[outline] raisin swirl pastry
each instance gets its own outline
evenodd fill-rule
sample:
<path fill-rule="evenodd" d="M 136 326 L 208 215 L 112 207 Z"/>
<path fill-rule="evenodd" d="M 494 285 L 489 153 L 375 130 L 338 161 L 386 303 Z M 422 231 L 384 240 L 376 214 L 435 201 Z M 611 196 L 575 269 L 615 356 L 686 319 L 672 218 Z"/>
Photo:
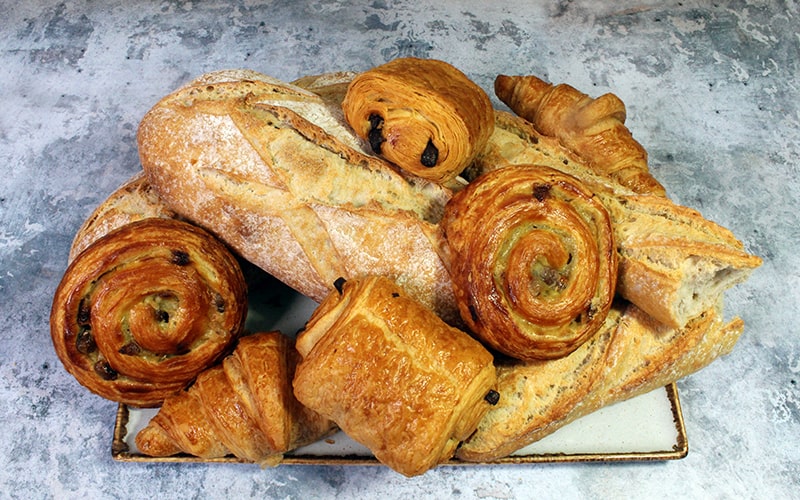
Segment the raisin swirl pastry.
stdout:
<path fill-rule="evenodd" d="M 360 137 L 368 141 L 374 153 L 385 158 L 402 169 L 423 178 L 446 184 L 460 174 L 485 145 L 493 129 L 493 108 L 487 94 L 458 69 L 443 61 L 412 58 L 399 58 L 357 75 L 350 84 L 342 104 L 346 120 Z"/>
<path fill-rule="evenodd" d="M 139 407 L 157 406 L 169 395 L 181 389 L 201 371 L 229 352 L 242 331 L 246 312 L 246 285 L 237 261 L 224 245 L 210 234 L 190 224 L 172 219 L 149 218 L 122 226 L 97 240 L 75 258 L 68 267 L 55 293 L 50 317 L 51 335 L 56 352 L 67 371 L 92 392 L 111 400 Z"/>
<path fill-rule="evenodd" d="M 502 169 L 483 175 L 454 197 L 447 207 L 442 225 L 452 252 L 451 272 L 460 314 L 470 329 L 488 345 L 514 358 L 527 360 L 560 358 L 574 351 L 602 325 L 614 298 L 617 270 L 617 257 L 609 215 L 601 202 L 575 178 L 548 167 L 521 165 Z"/>

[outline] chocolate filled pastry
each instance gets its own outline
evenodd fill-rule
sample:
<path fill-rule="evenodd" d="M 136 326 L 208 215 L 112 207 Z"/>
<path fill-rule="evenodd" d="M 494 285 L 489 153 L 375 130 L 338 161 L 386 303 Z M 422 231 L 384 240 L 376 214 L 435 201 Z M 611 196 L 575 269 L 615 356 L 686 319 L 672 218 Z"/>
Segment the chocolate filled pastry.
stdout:
<path fill-rule="evenodd" d="M 650 174 L 647 162 L 647 153 L 644 147 L 634 139 L 629 129 L 624 125 L 626 118 L 625 105 L 616 95 L 608 93 L 594 99 L 566 84 L 552 85 L 534 76 L 513 76 L 499 75 L 495 81 L 495 94 L 517 114 L 529 121 L 543 134 L 557 138 L 567 147 L 585 159 L 589 165 L 600 173 L 609 176 L 624 186 L 640 194 L 667 195 L 664 187 Z"/>
<path fill-rule="evenodd" d="M 461 316 L 470 329 L 490 346 L 514 358 L 526 360 L 559 358 L 572 352 L 598 330 L 609 310 L 615 293 L 617 270 L 617 258 L 610 218 L 603 204 L 575 178 L 547 167 L 523 165 L 509 167 L 483 175 L 454 197 L 447 206 L 442 224 L 452 252 L 451 272 L 456 298 Z"/>
<path fill-rule="evenodd" d="M 418 475 L 451 458 L 458 444 L 474 431 L 482 417 L 497 400 L 493 388 L 496 377 L 492 356 L 482 345 L 467 334 L 446 324 L 430 311 L 411 298 L 390 279 L 383 277 L 369 277 L 339 283 L 341 292 L 333 291 L 321 304 L 298 337 L 297 348 L 303 358 L 297 368 L 293 384 L 295 394 L 300 402 L 332 420 L 353 439 L 369 448 L 380 462 L 407 476 Z"/>
<path fill-rule="evenodd" d="M 280 463 L 284 453 L 317 440 L 336 429 L 333 423 L 301 405 L 293 395 L 291 383 L 299 356 L 291 339 L 278 332 L 264 332 L 242 337 L 233 352 L 220 363 L 202 372 L 191 387 L 167 398 L 159 411 L 137 435 L 135 441 L 140 451 L 149 456 L 170 456 L 182 453 L 209 459 L 232 455 L 238 458 L 266 466 Z"/>
<path fill-rule="evenodd" d="M 401 168 L 418 176 L 445 184 L 460 174 L 486 143 L 493 128 L 493 109 L 488 95 L 459 70 L 443 61 L 412 58 L 399 58 L 357 75 L 350 84 L 342 105 L 347 121 L 359 136 L 368 141 L 374 153 L 383 157 Z"/>
<path fill-rule="evenodd" d="M 162 218 L 149 218 L 122 226 L 97 240 L 77 256 L 68 267 L 55 293 L 50 317 L 51 335 L 55 349 L 66 370 L 92 392 L 111 400 L 139 407 L 157 406 L 169 395 L 180 390 L 200 372 L 229 352 L 242 330 L 247 309 L 245 281 L 237 261 L 224 245 L 207 232 L 185 222 Z"/>

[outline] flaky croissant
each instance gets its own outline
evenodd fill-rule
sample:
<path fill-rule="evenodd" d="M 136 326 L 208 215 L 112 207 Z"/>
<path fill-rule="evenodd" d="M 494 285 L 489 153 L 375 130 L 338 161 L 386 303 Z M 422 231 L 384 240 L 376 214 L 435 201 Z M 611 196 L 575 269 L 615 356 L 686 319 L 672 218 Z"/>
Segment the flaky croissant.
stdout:
<path fill-rule="evenodd" d="M 262 332 L 242 337 L 234 351 L 219 364 L 201 373 L 189 389 L 166 399 L 160 410 L 136 436 L 135 442 L 141 452 L 150 456 L 168 456 L 183 453 L 209 459 L 232 455 L 238 458 L 263 465 L 278 465 L 285 452 L 315 441 L 335 429 L 333 423 L 303 406 L 293 397 L 291 383 L 298 358 L 292 339 L 278 332 Z"/>
<path fill-rule="evenodd" d="M 625 124 L 626 112 L 624 103 L 614 94 L 608 93 L 596 98 L 592 98 L 567 84 L 552 85 L 534 76 L 513 76 L 499 75 L 495 80 L 495 94 L 517 114 L 530 122 L 543 134 L 559 138 L 566 147 L 574 151 L 586 160 L 588 164 L 600 173 L 611 177 L 624 186 L 640 194 L 666 195 L 665 188 L 649 173 L 646 149 L 635 140 Z"/>

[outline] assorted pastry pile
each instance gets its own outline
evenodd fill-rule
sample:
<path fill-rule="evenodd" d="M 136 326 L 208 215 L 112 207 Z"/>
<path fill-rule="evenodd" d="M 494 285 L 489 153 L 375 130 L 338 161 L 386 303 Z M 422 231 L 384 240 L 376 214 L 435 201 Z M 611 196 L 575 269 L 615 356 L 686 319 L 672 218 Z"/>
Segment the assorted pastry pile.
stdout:
<path fill-rule="evenodd" d="M 289 84 L 246 69 L 205 74 L 160 100 L 142 119 L 137 138 L 143 170 L 100 205 L 75 236 L 68 267 L 53 300 L 50 333 L 59 358 L 80 383 L 100 396 L 132 406 L 161 408 L 135 439 L 140 452 L 153 456 L 188 454 L 206 458 L 231 456 L 265 465 L 277 465 L 286 452 L 340 430 L 370 449 L 379 461 L 409 477 L 453 459 L 476 463 L 506 456 L 589 412 L 679 380 L 730 351 L 745 328 L 740 318 L 723 319 L 723 294 L 762 264 L 728 230 L 671 201 L 648 169 L 646 152 L 626 128 L 624 103 L 610 93 L 594 99 L 567 85 L 551 85 L 533 76 L 498 76 L 494 93 L 512 112 L 494 109 L 487 94 L 457 69 L 443 61 L 401 58 L 361 73 L 344 72 L 305 77 Z M 319 303 L 302 332 L 245 332 L 248 296 L 240 261 L 245 260 Z"/>

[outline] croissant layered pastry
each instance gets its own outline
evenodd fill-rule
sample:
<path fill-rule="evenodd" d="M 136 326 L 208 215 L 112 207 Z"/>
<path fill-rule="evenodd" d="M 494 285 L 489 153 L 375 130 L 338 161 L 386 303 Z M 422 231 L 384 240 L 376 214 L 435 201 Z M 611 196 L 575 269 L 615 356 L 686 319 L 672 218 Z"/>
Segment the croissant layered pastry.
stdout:
<path fill-rule="evenodd" d="M 278 332 L 261 332 L 242 337 L 233 352 L 218 364 L 201 372 L 191 387 L 167 398 L 158 412 L 136 436 L 135 441 L 140 451 L 149 456 L 164 457 L 182 453 L 208 459 L 219 458 L 232 455 L 242 460 L 269 466 L 280 464 L 284 453 L 318 440 L 336 429 L 333 423 L 300 404 L 293 395 L 291 383 L 299 357 L 290 338 Z"/>
<path fill-rule="evenodd" d="M 493 126 L 493 107 L 487 94 L 459 70 L 445 62 L 431 59 L 399 58 L 361 73 L 353 78 L 342 103 L 346 119 L 360 137 L 368 142 L 372 151 L 407 171 L 422 177 L 446 184 L 460 174 L 485 145 Z"/>
<path fill-rule="evenodd" d="M 538 131 L 549 136 L 556 137 L 570 149 L 578 154 L 594 169 L 639 194 L 653 194 L 663 196 L 667 193 L 662 185 L 650 174 L 645 148 L 634 139 L 629 129 L 625 126 L 626 114 L 625 104 L 615 95 L 608 93 L 594 99 L 567 84 L 552 85 L 534 76 L 515 76 L 499 75 L 495 80 L 495 94 L 519 116 L 531 122 Z"/>
<path fill-rule="evenodd" d="M 237 261 L 227 248 L 209 233 L 185 222 L 163 218 L 148 218 L 119 227 L 95 241 L 75 258 L 68 267 L 55 293 L 51 311 L 51 336 L 56 352 L 67 371 L 92 392 L 111 400 L 139 407 L 157 406 L 169 395 L 180 390 L 201 371 L 229 352 L 243 328 L 247 308 L 246 285 Z"/>
<path fill-rule="evenodd" d="M 452 253 L 452 280 L 461 316 L 472 332 L 491 347 L 510 356 L 527 360 L 560 358 L 575 350 L 601 327 L 614 299 L 617 274 L 617 255 L 610 218 L 604 206 L 578 179 L 548 167 L 529 165 L 516 165 L 484 174 L 457 194 L 447 206 L 442 225 Z"/>
<path fill-rule="evenodd" d="M 386 277 L 374 276 L 340 283 L 341 293 L 334 291 L 320 304 L 297 339 L 297 348 L 302 357 L 294 378 L 294 392 L 299 401 L 335 422 L 350 437 L 369 448 L 380 462 L 407 476 L 419 475 L 436 465 L 450 459 L 459 443 L 472 433 L 481 418 L 496 400 L 493 357 L 481 344 L 465 333 L 448 325 L 429 310 L 407 295 L 403 289 Z"/>

